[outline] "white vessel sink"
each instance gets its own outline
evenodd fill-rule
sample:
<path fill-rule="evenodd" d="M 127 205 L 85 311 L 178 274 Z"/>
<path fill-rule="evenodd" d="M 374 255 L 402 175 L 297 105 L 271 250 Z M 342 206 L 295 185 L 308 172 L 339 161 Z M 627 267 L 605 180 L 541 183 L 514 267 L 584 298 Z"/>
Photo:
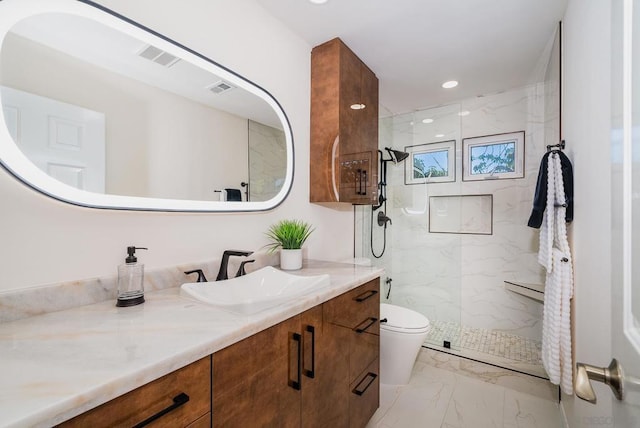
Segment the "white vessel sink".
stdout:
<path fill-rule="evenodd" d="M 186 283 L 181 286 L 181 293 L 185 294 L 200 301 L 223 309 L 242 314 L 252 314 L 281 304 L 291 299 L 304 295 L 312 290 L 329 285 L 330 281 L 329 275 L 307 276 L 301 276 L 293 275 L 268 266 L 243 276 L 222 281 L 193 283 Z"/>

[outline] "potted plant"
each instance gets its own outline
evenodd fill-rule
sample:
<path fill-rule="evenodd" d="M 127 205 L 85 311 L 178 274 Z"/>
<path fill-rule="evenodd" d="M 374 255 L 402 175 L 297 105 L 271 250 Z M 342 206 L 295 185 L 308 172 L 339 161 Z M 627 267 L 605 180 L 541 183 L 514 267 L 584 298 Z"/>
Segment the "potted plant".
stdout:
<path fill-rule="evenodd" d="M 283 220 L 271 226 L 266 234 L 270 238 L 272 242 L 267 245 L 269 252 L 273 252 L 280 248 L 280 267 L 284 270 L 296 270 L 302 268 L 302 246 L 314 229 L 307 223 L 300 220 Z"/>

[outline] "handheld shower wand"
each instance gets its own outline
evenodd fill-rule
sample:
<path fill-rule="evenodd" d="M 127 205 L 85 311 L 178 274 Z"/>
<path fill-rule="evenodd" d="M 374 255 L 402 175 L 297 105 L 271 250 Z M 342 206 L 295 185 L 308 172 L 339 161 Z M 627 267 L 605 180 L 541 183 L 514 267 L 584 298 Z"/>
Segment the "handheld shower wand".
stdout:
<path fill-rule="evenodd" d="M 409 153 L 385 147 L 385 149 L 389 155 L 389 159 L 384 159 L 384 154 L 382 150 L 378 150 L 380 161 L 380 181 L 378 184 L 379 194 L 378 201 L 378 205 L 373 205 L 371 213 L 371 225 L 370 242 L 372 255 L 376 258 L 380 258 L 384 254 L 386 247 L 386 235 L 387 223 L 392 224 L 391 219 L 384 213 L 387 211 L 386 204 L 387 198 L 386 194 L 387 178 L 387 165 L 390 161 L 396 164 L 405 160 L 409 157 Z M 381 208 L 384 204 L 384 209 L 378 213 L 377 222 L 379 226 L 384 227 L 383 244 L 382 252 L 378 255 L 375 252 L 373 248 L 373 212 Z"/>

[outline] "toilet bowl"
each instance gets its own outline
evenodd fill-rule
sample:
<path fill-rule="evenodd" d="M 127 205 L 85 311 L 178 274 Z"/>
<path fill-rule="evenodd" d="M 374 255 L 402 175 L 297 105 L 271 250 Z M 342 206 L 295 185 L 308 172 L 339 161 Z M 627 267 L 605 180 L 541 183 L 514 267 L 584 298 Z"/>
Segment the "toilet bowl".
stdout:
<path fill-rule="evenodd" d="M 412 369 L 420 349 L 425 340 L 430 328 L 429 320 L 421 314 L 406 308 L 389 304 L 381 303 L 380 308 L 380 382 L 384 384 L 399 385 L 408 384 Z"/>

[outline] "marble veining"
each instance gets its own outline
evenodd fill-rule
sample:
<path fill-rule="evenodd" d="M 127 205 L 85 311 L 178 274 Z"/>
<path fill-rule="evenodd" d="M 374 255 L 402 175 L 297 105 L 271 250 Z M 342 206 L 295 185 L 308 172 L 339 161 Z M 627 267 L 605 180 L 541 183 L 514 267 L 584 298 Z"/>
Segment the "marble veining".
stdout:
<path fill-rule="evenodd" d="M 387 210 L 394 223 L 386 231 L 387 252 L 375 263 L 384 267 L 387 275 L 393 278 L 390 302 L 419 311 L 433 321 L 453 322 L 473 328 L 500 331 L 535 341 L 541 340 L 542 304 L 504 289 L 504 280 L 537 283 L 543 283 L 544 273 L 537 261 L 538 231 L 526 226 L 530 214 L 540 158 L 545 151 L 547 132 L 545 105 L 554 93 L 540 83 L 499 93 L 463 100 L 458 104 L 419 111 L 392 117 L 381 122 L 382 145 L 402 149 L 406 146 L 456 139 L 456 182 L 404 185 L 404 165 L 388 165 Z M 520 179 L 477 181 L 462 181 L 461 138 L 518 131 L 525 130 L 525 177 Z M 430 196 L 493 194 L 493 235 L 470 235 L 429 233 L 429 209 L 424 214 L 418 210 Z M 356 248 L 363 252 L 358 256 L 371 257 L 369 238 L 370 208 L 356 208 L 356 228 L 363 236 L 356 236 Z M 383 245 L 383 230 L 373 221 L 373 245 L 378 253 Z M 421 121 L 427 117 L 435 120 L 426 125 Z M 470 111 L 468 115 L 462 117 L 457 114 L 462 111 Z M 436 132 L 446 137 L 435 138 Z"/>
<path fill-rule="evenodd" d="M 409 384 L 404 386 L 380 385 L 380 407 L 368 424 L 366 428 L 413 428 L 418 426 L 432 428 L 489 427 L 512 428 L 520 427 L 557 428 L 562 427 L 557 388 L 548 381 L 424 348 L 419 353 Z"/>
<path fill-rule="evenodd" d="M 66 420 L 260 331 L 381 275 L 384 271 L 380 268 L 309 260 L 296 275 L 330 274 L 331 282 L 313 293 L 250 316 L 242 316 L 221 310 L 181 295 L 177 286 L 185 282 L 183 277 L 170 288 L 145 292 L 146 302 L 142 305 L 118 309 L 111 300 L 43 314 L 0 324 L 0 353 L 2 360 L 0 367 L 0 427 L 49 426 Z"/>

